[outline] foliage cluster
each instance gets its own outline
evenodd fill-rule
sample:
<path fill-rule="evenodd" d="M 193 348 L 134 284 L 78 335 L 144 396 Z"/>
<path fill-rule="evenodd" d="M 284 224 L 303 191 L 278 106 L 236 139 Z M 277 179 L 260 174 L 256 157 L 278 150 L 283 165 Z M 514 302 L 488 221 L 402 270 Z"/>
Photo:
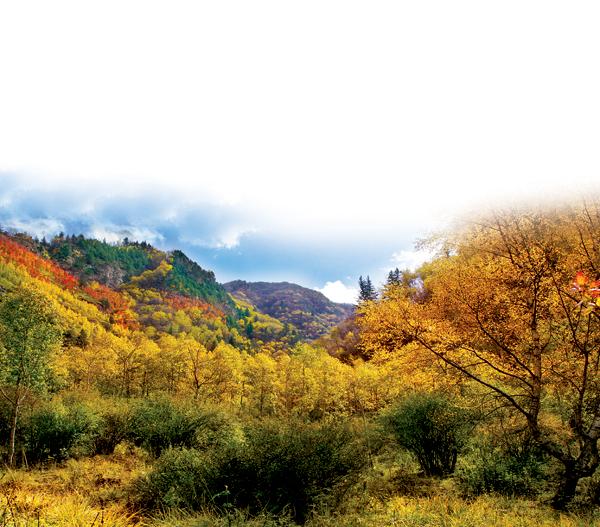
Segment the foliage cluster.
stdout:
<path fill-rule="evenodd" d="M 39 252 L 46 253 L 59 263 L 63 268 L 76 275 L 86 282 L 96 281 L 111 287 L 117 287 L 130 278 L 139 274 L 152 267 L 158 255 L 149 245 L 144 243 L 140 244 L 127 242 L 120 244 L 111 244 L 82 236 L 58 235 L 48 243 L 42 243 L 38 248 Z"/>
<path fill-rule="evenodd" d="M 204 450 L 225 442 L 227 438 L 236 434 L 237 426 L 234 420 L 221 410 L 161 397 L 153 399 L 123 400 L 74 395 L 39 402 L 24 412 L 16 431 L 16 455 L 21 465 L 64 461 L 68 459 L 99 454 L 112 454 L 119 444 L 125 443 L 144 449 L 149 455 L 157 457 L 165 450 L 176 447 L 186 447 Z M 7 423 L 10 411 L 9 406 L 1 406 L 0 422 Z"/>
<path fill-rule="evenodd" d="M 499 445 L 492 444 L 488 441 L 477 445 L 457 475 L 460 490 L 467 496 L 472 496 L 490 493 L 495 493 L 512 497 L 517 496 L 533 497 L 544 491 L 547 486 L 547 479 L 550 469 L 547 456 L 527 438 L 512 436 L 509 441 Z"/>

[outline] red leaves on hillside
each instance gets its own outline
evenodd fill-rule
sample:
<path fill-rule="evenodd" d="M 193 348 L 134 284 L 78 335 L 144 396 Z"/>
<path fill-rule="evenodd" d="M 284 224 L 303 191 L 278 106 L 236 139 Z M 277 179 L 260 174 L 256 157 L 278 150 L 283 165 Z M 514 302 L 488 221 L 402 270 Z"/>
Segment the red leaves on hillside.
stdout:
<path fill-rule="evenodd" d="M 78 279 L 51 261 L 36 254 L 4 235 L 0 234 L 0 258 L 14 263 L 24 268 L 29 275 L 43 281 L 53 283 L 70 291 L 78 289 L 83 292 L 103 311 L 109 314 L 111 322 L 132 329 L 138 326 L 134 315 L 130 309 L 130 301 L 121 294 L 103 285 L 96 283 L 81 287 Z"/>
<path fill-rule="evenodd" d="M 185 310 L 193 308 L 199 309 L 201 311 L 209 318 L 218 319 L 223 318 L 224 314 L 220 309 L 206 302 L 199 299 L 187 297 L 182 295 L 174 294 L 170 294 L 164 298 L 165 302 L 174 310 Z"/>
<path fill-rule="evenodd" d="M 30 276 L 59 286 L 73 292 L 79 291 L 79 297 L 96 305 L 101 310 L 109 315 L 111 323 L 119 325 L 129 329 L 140 329 L 136 314 L 132 310 L 133 302 L 129 297 L 102 284 L 95 282 L 85 285 L 80 284 L 78 278 L 69 273 L 53 262 L 35 253 L 4 235 L 0 233 L 0 258 L 21 266 Z M 203 318 L 215 320 L 224 318 L 223 311 L 209 303 L 202 300 L 177 294 L 165 294 L 162 299 L 174 311 L 182 310 L 186 311 L 197 309 Z"/>
<path fill-rule="evenodd" d="M 124 295 L 105 286 L 97 282 L 93 282 L 83 287 L 83 291 L 97 303 L 102 310 L 110 315 L 111 322 L 130 329 L 137 329 L 139 325 L 135 319 L 135 316 L 131 310 L 131 301 L 127 299 Z"/>
<path fill-rule="evenodd" d="M 34 253 L 17 243 L 9 239 L 7 236 L 0 234 L 0 258 L 5 258 L 23 267 L 31 276 L 45 281 L 54 283 L 68 290 L 72 290 L 76 288 L 79 283 L 77 278 L 64 270 L 52 262 Z"/>

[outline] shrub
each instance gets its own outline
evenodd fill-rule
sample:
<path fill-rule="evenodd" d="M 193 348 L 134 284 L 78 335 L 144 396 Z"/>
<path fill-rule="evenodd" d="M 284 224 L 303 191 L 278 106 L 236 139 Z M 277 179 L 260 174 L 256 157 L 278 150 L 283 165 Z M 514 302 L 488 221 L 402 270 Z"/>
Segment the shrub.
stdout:
<path fill-rule="evenodd" d="M 289 506 L 296 521 L 304 521 L 310 509 L 316 505 L 326 493 L 335 498 L 335 491 L 342 491 L 345 487 L 367 462 L 367 456 L 364 447 L 358 443 L 351 432 L 345 427 L 332 424 L 289 426 L 283 429 L 275 426 L 259 426 L 248 431 L 247 440 L 248 446 L 246 462 L 251 481 L 255 484 L 255 489 L 250 492 L 243 478 L 230 487 L 236 502 L 240 502 L 245 506 L 251 506 L 256 503 L 274 513 L 279 513 Z"/>
<path fill-rule="evenodd" d="M 32 462 L 39 462 L 49 460 L 61 461 L 74 456 L 86 455 L 92 453 L 99 422 L 98 416 L 85 406 L 78 404 L 66 407 L 61 404 L 51 404 L 40 409 L 32 414 L 24 428 L 25 448 L 28 460 Z"/>
<path fill-rule="evenodd" d="M 522 496 L 531 497 L 539 494 L 543 488 L 546 478 L 547 458 L 532 442 L 525 437 L 514 436 L 511 441 L 504 441 L 497 445 L 485 443 L 475 450 L 471 456 L 472 462 L 458 471 L 458 483 L 461 490 L 466 496 L 474 496 L 487 493 L 494 493 L 509 496 Z"/>
<path fill-rule="evenodd" d="M 582 482 L 583 491 L 582 493 L 584 501 L 592 504 L 596 506 L 600 506 L 600 470 L 596 470 L 596 472 L 590 478 L 585 478 Z"/>
<path fill-rule="evenodd" d="M 182 447 L 203 449 L 224 440 L 228 433 L 233 433 L 234 425 L 223 412 L 196 407 L 188 407 L 178 406 L 168 399 L 164 398 L 142 401 L 134 407 L 128 420 L 126 438 L 136 445 L 144 448 L 157 457 L 166 449 L 176 447 Z"/>
<path fill-rule="evenodd" d="M 102 412 L 98 432 L 95 439 L 95 452 L 98 454 L 109 454 L 113 453 L 117 445 L 128 438 L 130 428 L 131 414 L 130 410 L 127 406 L 116 404 L 111 408 Z"/>
<path fill-rule="evenodd" d="M 229 443 L 203 453 L 195 450 L 169 450 L 160 457 L 152 473 L 137 483 L 136 488 L 139 503 L 146 508 L 155 509 L 171 508 L 196 509 L 207 507 L 222 511 L 232 506 L 245 509 L 254 514 L 265 512 L 276 514 L 288 512 L 298 522 L 303 523 L 312 509 L 325 499 L 334 500 L 352 483 L 367 459 L 365 450 L 346 427 L 332 424 L 277 426 L 261 424 L 246 428 L 245 438 L 239 444 Z"/>
<path fill-rule="evenodd" d="M 162 454 L 149 475 L 135 483 L 134 488 L 138 503 L 146 509 L 184 509 L 197 510 L 211 498 L 208 494 L 209 486 L 206 480 L 211 478 L 210 472 L 211 464 L 205 453 L 194 449 L 169 449 Z"/>
<path fill-rule="evenodd" d="M 394 437 L 396 441 L 414 455 L 426 476 L 444 476 L 454 472 L 458 453 L 463 449 L 474 422 L 474 414 L 455 405 L 443 394 L 417 393 L 406 398 L 397 405 L 386 412 L 383 417 L 384 426 Z"/>

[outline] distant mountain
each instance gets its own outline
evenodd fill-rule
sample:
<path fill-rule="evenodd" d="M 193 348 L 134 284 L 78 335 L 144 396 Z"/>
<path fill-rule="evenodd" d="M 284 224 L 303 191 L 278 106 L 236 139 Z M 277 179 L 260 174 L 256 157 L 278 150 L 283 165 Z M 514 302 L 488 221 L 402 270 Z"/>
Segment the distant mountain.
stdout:
<path fill-rule="evenodd" d="M 288 282 L 249 282 L 238 280 L 224 284 L 225 289 L 236 298 L 253 305 L 261 312 L 277 319 L 285 324 L 289 324 L 297 329 L 299 335 L 306 339 L 315 339 L 327 333 L 334 327 L 353 314 L 354 305 L 335 303 L 331 301 L 320 292 Z"/>

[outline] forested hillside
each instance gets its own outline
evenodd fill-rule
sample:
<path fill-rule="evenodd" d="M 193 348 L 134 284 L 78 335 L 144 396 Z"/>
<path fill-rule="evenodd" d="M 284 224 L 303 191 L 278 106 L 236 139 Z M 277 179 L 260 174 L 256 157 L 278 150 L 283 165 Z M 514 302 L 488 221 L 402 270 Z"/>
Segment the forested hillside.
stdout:
<path fill-rule="evenodd" d="M 76 276 L 84 282 L 96 281 L 109 287 L 117 288 L 148 271 L 156 270 L 161 263 L 166 272 L 159 280 L 158 275 L 154 275 L 154 283 L 149 283 L 152 275 L 146 275 L 147 285 L 160 290 L 197 298 L 226 309 L 232 307 L 232 303 L 225 291 L 216 281 L 213 271 L 204 270 L 180 251 L 176 250 L 168 253 L 159 250 L 144 242 L 130 242 L 126 238 L 122 243 L 112 244 L 79 236 L 66 236 L 60 235 L 48 242 L 29 243 L 42 255 L 47 255 L 62 267 Z"/>
<path fill-rule="evenodd" d="M 133 242 L 126 239 L 119 243 L 110 243 L 81 236 L 66 236 L 61 234 L 50 241 L 34 239 L 25 233 L 3 234 L 6 238 L 51 261 L 76 278 L 90 291 L 104 287 L 105 295 L 109 289 L 124 294 L 134 301 L 133 308 L 143 326 L 158 326 L 159 331 L 179 333 L 179 324 L 171 324 L 173 316 L 158 315 L 155 310 L 171 315 L 174 308 L 185 312 L 193 304 L 215 315 L 220 314 L 230 328 L 237 330 L 243 338 L 257 343 L 272 342 L 294 343 L 300 340 L 310 340 L 323 335 L 352 313 L 353 306 L 332 303 L 320 293 L 294 284 L 248 284 L 242 281 L 223 286 L 216 281 L 214 273 L 201 267 L 179 250 L 164 252 L 145 242 Z M 154 291 L 150 297 L 142 291 Z M 235 298 L 229 296 L 228 291 L 234 292 Z"/>
<path fill-rule="evenodd" d="M 513 210 L 481 216 L 431 240 L 434 258 L 414 271 L 392 270 L 381 289 L 360 277 L 361 299 L 356 309 L 327 301 L 321 294 L 290 284 L 231 282 L 225 286 L 179 251 L 162 252 L 147 244 L 127 241 L 113 245 L 74 236 L 39 241 L 25 235 L 0 235 L 0 453 L 4 462 L 0 483 L 0 525 L 220 526 L 225 525 L 363 525 L 584 526 L 600 524 L 600 202 L 554 208 Z"/>

